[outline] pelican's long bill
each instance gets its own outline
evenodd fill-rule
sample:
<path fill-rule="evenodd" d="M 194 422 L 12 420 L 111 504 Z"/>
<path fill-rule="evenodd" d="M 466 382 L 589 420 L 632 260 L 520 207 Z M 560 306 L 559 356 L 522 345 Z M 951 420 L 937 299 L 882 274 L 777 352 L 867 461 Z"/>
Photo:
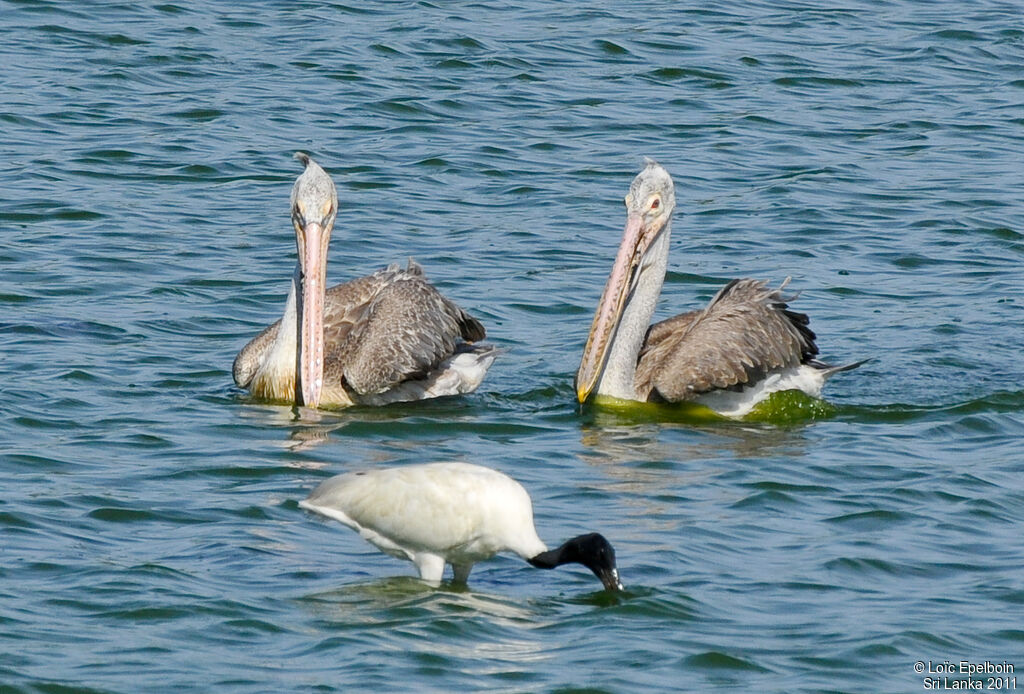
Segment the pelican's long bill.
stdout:
<path fill-rule="evenodd" d="M 301 262 L 301 278 L 302 288 L 300 302 L 298 370 L 301 387 L 302 404 L 308 407 L 315 408 L 319 406 L 323 381 L 324 355 L 324 307 L 326 272 L 326 255 L 331 229 L 322 227 L 319 223 L 311 222 L 297 229 L 302 249 Z"/>
<path fill-rule="evenodd" d="M 237 355 L 231 368 L 235 383 L 260 399 L 312 408 L 385 404 L 469 393 L 476 389 L 499 352 L 494 346 L 481 342 L 487 333 L 482 324 L 429 284 L 421 267 L 411 259 L 405 270 L 395 264 L 366 276 L 326 287 L 329 242 L 338 214 L 337 190 L 329 174 L 307 154 L 298 151 L 294 157 L 305 166 L 291 189 L 291 218 L 297 253 L 288 296 L 282 318 L 251 339 Z"/>
<path fill-rule="evenodd" d="M 640 213 L 631 209 L 628 215 L 622 241 L 595 315 L 576 377 L 575 384 L 579 403 L 585 402 L 597 384 L 605 367 L 608 354 L 630 295 L 635 288 L 640 274 L 640 267 L 645 254 L 662 228 L 664 223 L 648 223 Z"/>

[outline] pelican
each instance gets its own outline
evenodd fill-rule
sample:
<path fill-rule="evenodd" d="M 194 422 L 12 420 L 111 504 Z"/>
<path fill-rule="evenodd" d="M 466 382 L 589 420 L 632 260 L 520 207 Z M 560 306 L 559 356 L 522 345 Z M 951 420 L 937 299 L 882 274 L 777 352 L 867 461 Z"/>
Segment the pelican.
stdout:
<path fill-rule="evenodd" d="M 283 317 L 254 338 L 238 354 L 233 365 L 234 382 L 261 399 L 284 401 L 309 407 L 329 406 L 376 405 L 470 392 L 477 388 L 498 352 L 493 346 L 471 344 L 486 337 L 482 324 L 442 295 L 426 279 L 421 268 L 411 260 L 405 270 L 396 265 L 325 290 L 327 250 L 338 208 L 336 188 L 329 175 L 308 155 L 300 152 L 294 155 L 305 167 L 292 188 L 291 209 L 298 251 L 298 259 Z"/>
<path fill-rule="evenodd" d="M 580 563 L 597 575 L 606 590 L 622 590 L 613 547 L 601 534 L 591 533 L 575 537 L 550 551 L 538 536 L 534 526 L 531 497 L 517 481 L 490 468 L 465 463 L 443 462 L 348 473 L 333 477 L 320 484 L 300 506 L 350 527 L 385 554 L 414 562 L 422 579 L 434 585 L 440 584 L 446 564 L 451 564 L 455 583 L 465 583 L 474 564 L 504 551 L 514 552 L 536 568 L 551 569 L 567 563 Z"/>
<path fill-rule="evenodd" d="M 623 239 L 597 309 L 574 383 L 581 404 L 594 394 L 629 401 L 696 402 L 728 417 L 742 417 L 773 392 L 796 389 L 818 398 L 826 379 L 837 372 L 857 368 L 863 361 L 834 367 L 814 359 L 819 352 L 806 315 L 787 310 L 792 297 L 782 295 L 788 278 L 776 289 L 753 279 L 733 280 L 720 290 L 705 308 L 678 315 L 648 327 L 664 280 L 668 260 L 671 219 L 675 204 L 673 181 L 666 170 L 650 158 L 636 177 L 625 200 L 628 213 Z"/>

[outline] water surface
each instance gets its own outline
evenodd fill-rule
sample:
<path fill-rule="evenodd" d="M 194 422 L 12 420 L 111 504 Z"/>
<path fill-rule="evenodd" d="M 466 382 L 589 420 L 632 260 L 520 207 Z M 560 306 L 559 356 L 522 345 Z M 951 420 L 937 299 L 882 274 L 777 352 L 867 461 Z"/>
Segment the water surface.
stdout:
<path fill-rule="evenodd" d="M 1023 662 L 1024 388 L 1024 202 L 1024 28 L 1016 2 L 849 2 L 836 9 L 809 3 L 487 3 L 73 3 L 3 0 L 0 4 L 0 267 L 0 457 L 6 485 L 0 515 L 0 689 L 13 692 L 306 691 L 922 691 L 915 661 Z M 874 359 L 829 385 L 835 416 L 789 425 L 690 422 L 575 408 L 570 381 L 624 222 L 623 197 L 644 156 L 656 157 L 676 178 L 678 210 L 660 318 L 703 303 L 730 277 L 791 278 L 827 360 Z M 337 282 L 414 255 L 437 285 L 485 323 L 492 341 L 508 350 L 472 397 L 314 415 L 252 402 L 230 383 L 233 354 L 282 310 L 295 247 L 287 211 L 296 148 L 311 151 L 336 179 L 342 206 L 328 273 Z M 309 518 L 295 503 L 322 479 L 345 470 L 435 460 L 480 462 L 515 476 L 533 493 L 541 536 L 551 543 L 593 528 L 614 541 L 627 593 L 611 599 L 582 568 L 539 573 L 512 556 L 477 566 L 468 588 L 429 589 L 345 529 Z"/>

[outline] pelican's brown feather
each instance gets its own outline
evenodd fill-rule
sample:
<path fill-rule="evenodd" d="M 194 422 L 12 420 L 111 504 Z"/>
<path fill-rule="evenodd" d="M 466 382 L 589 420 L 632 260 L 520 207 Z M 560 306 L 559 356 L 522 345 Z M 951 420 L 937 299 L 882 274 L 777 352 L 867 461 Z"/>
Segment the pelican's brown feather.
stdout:
<path fill-rule="evenodd" d="M 331 287 L 326 292 L 324 305 L 325 385 L 342 400 L 347 400 L 339 390 L 346 390 L 355 395 L 379 394 L 406 380 L 421 378 L 445 359 L 454 354 L 460 341 L 473 342 L 484 339 L 486 333 L 482 324 L 445 297 L 429 283 L 419 265 L 411 260 L 405 270 L 394 264 L 378 272 Z M 267 352 L 274 344 L 281 323 L 279 319 L 246 345 L 234 360 L 233 373 L 237 386 L 251 388 L 256 396 L 275 400 L 287 398 L 294 390 L 294 377 L 286 384 L 255 383 L 254 378 Z"/>
<path fill-rule="evenodd" d="M 634 382 L 638 397 L 648 400 L 686 401 L 713 390 L 737 388 L 752 383 L 774 369 L 797 366 L 814 358 L 818 349 L 806 315 L 788 310 L 787 298 L 781 293 L 788 281 L 777 288 L 769 288 L 765 282 L 744 279 L 731 281 L 711 301 L 705 309 L 677 316 L 652 326 L 639 356 Z"/>
<path fill-rule="evenodd" d="M 655 350 L 666 340 L 670 340 L 677 337 L 686 331 L 691 323 L 699 318 L 705 312 L 702 310 L 695 310 L 666 319 L 650 326 L 644 341 L 643 351 L 639 357 L 643 357 L 643 352 Z"/>
<path fill-rule="evenodd" d="M 480 323 L 438 292 L 425 278 L 420 267 L 410 261 L 409 269 L 403 270 L 394 265 L 367 277 L 334 288 L 328 292 L 325 314 L 325 381 L 340 380 L 357 395 L 380 394 L 403 381 L 422 377 L 453 353 L 460 340 L 473 341 L 484 338 L 485 332 Z"/>
<path fill-rule="evenodd" d="M 477 388 L 499 351 L 491 345 L 465 345 L 485 338 L 483 326 L 443 296 L 426 279 L 421 268 L 410 259 L 407 269 L 396 265 L 325 290 L 328 244 L 338 209 L 336 188 L 328 173 L 306 153 L 295 154 L 305 167 L 292 188 L 291 216 L 296 235 L 298 260 L 283 318 L 264 330 L 240 351 L 232 367 L 236 384 L 249 389 L 255 397 L 313 407 L 361 404 L 377 405 L 472 392 Z"/>

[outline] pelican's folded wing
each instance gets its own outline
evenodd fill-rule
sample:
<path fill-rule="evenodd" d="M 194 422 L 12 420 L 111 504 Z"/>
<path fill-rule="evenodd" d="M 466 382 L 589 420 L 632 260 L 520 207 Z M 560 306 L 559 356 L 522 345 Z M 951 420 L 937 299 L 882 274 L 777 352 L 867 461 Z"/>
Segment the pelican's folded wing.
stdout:
<path fill-rule="evenodd" d="M 775 290 L 762 281 L 744 279 L 731 281 L 715 296 L 704 310 L 680 315 L 652 326 L 638 360 L 635 384 L 638 395 L 647 399 L 673 402 L 686 401 L 713 390 L 741 387 L 757 380 L 773 369 L 799 365 L 813 358 L 818 352 L 814 334 L 809 328 L 807 315 L 790 311 L 782 292 L 788 280 Z"/>

